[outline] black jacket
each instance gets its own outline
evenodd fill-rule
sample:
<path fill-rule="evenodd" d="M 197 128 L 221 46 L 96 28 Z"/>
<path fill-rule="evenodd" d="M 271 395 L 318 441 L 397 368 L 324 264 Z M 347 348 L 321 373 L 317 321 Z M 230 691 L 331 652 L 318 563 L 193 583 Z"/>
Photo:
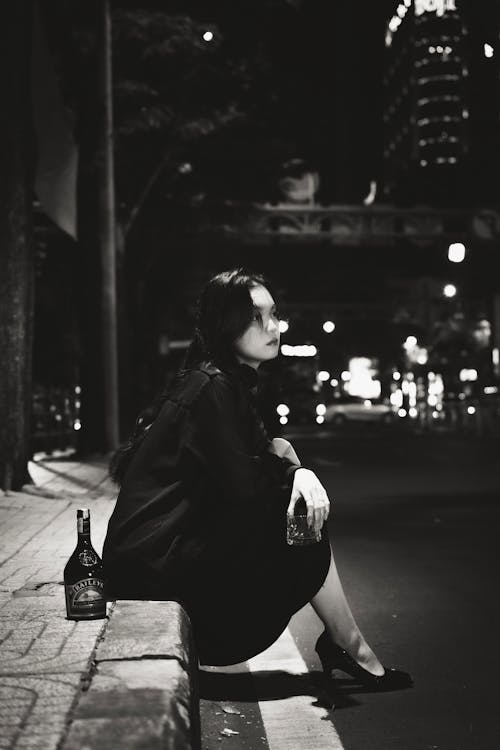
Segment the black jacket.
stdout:
<path fill-rule="evenodd" d="M 278 636 L 291 615 L 320 587 L 328 569 L 329 554 L 322 543 L 309 553 L 288 548 L 285 540 L 286 514 L 296 465 L 269 452 L 270 442 L 256 409 L 257 372 L 244 364 L 223 372 L 210 363 L 179 376 L 159 414 L 148 430 L 127 471 L 109 524 L 103 552 L 110 598 L 120 597 L 177 599 L 185 605 L 191 615 L 202 649 L 210 663 L 228 663 L 245 653 L 249 643 L 229 647 L 227 633 L 221 644 L 220 633 L 226 624 L 207 618 L 222 592 L 217 581 L 225 580 L 224 595 L 218 605 L 226 620 L 234 616 L 242 623 L 249 600 L 266 603 L 271 596 L 277 604 L 281 596 L 273 596 L 270 586 L 274 575 L 293 575 L 293 564 L 302 566 L 296 577 L 298 600 L 286 596 L 277 619 L 270 611 L 270 627 L 266 626 L 250 650 L 257 654 L 261 643 Z M 317 565 L 312 561 L 320 555 L 322 563 Z"/>

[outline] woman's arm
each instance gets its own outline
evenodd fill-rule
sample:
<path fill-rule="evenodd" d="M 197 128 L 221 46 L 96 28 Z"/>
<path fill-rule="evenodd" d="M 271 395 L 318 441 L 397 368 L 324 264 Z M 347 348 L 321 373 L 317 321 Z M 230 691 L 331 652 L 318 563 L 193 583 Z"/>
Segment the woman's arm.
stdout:
<path fill-rule="evenodd" d="M 319 530 L 328 515 L 329 505 L 327 493 L 314 473 L 302 467 L 294 450 L 286 440 L 279 438 L 274 440 L 274 449 L 266 449 L 262 455 L 252 455 L 241 424 L 242 415 L 235 392 L 227 382 L 215 378 L 202 391 L 192 415 L 190 438 L 186 447 L 191 458 L 202 465 L 212 486 L 214 500 L 220 505 L 245 512 L 276 508 L 277 504 L 292 515 L 297 501 L 301 496 L 306 504 L 309 523 Z M 192 466 L 188 471 L 196 470 Z M 286 455 L 280 455 L 283 450 Z"/>
<path fill-rule="evenodd" d="M 318 532 L 329 515 L 330 503 L 325 489 L 314 473 L 307 470 L 295 471 L 290 501 L 287 511 L 288 515 L 293 515 L 297 501 L 302 497 L 306 504 L 309 525 L 313 525 Z M 278 456 L 285 457 L 302 469 L 299 459 L 292 445 L 286 439 L 277 437 L 272 440 L 268 450 Z"/>
<path fill-rule="evenodd" d="M 185 443 L 186 471 L 192 474 L 201 465 L 208 481 L 212 483 L 214 496 L 218 502 L 248 510 L 275 506 L 278 501 L 285 512 L 290 500 L 293 476 L 298 467 L 297 462 L 266 448 L 262 454 L 252 453 L 255 449 L 248 436 L 247 421 L 255 418 L 250 408 L 231 383 L 222 378 L 215 378 L 206 384 L 192 408 L 189 418 L 189 428 Z"/>

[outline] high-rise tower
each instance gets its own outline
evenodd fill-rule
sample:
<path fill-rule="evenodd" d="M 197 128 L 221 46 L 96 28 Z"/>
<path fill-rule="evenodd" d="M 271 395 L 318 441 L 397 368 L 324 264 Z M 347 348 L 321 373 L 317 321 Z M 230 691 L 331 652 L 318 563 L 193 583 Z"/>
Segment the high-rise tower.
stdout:
<path fill-rule="evenodd" d="M 500 9 L 497 2 L 475 3 L 471 0 L 403 0 L 395 6 L 394 15 L 389 19 L 386 30 L 385 94 L 384 113 L 384 193 L 387 200 L 406 203 L 428 203 L 441 206 L 492 202 L 500 192 L 497 186 L 500 160 L 500 124 L 499 119 L 500 87 L 498 59 L 500 55 L 499 32 Z"/>

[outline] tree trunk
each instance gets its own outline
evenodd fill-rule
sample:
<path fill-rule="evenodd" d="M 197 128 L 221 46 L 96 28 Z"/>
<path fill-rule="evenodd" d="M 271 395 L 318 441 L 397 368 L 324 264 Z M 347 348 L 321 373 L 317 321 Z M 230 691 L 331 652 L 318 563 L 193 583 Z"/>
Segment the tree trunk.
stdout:
<path fill-rule="evenodd" d="M 33 305 L 33 256 L 30 177 L 32 150 L 31 112 L 29 93 L 29 73 L 31 30 L 31 3 L 27 0 L 20 0 L 3 6 L 0 30 L 0 89 L 2 93 L 2 106 L 0 116 L 0 350 L 2 359 L 0 385 L 0 486 L 5 490 L 18 490 L 28 479 L 27 462 L 30 456 L 31 377 Z"/>

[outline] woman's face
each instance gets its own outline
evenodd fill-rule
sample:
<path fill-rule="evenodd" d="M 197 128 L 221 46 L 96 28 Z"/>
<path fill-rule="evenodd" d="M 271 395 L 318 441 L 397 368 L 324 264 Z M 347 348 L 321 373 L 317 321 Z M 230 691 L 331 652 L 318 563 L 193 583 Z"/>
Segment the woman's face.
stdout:
<path fill-rule="evenodd" d="M 250 292 L 253 304 L 253 315 L 251 323 L 246 330 L 235 342 L 235 350 L 238 361 L 257 369 L 261 363 L 275 358 L 279 352 L 280 334 L 275 302 L 266 287 L 259 285 L 252 288 Z"/>

